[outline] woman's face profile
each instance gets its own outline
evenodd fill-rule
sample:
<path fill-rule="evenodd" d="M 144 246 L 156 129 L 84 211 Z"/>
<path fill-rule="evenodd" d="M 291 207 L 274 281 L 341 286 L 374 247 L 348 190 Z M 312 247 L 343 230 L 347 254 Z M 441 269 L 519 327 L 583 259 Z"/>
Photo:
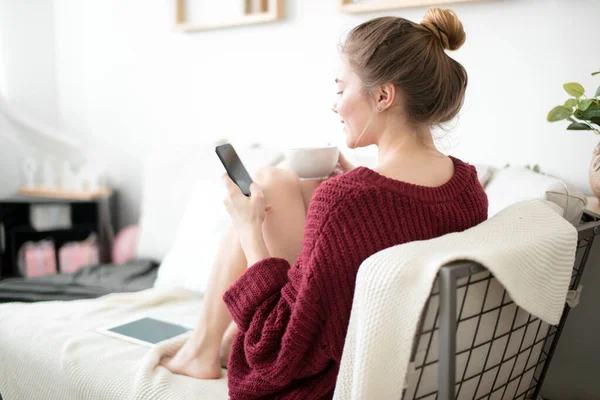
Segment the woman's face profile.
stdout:
<path fill-rule="evenodd" d="M 346 145 L 350 148 L 363 147 L 372 143 L 368 129 L 365 132 L 365 128 L 373 116 L 374 112 L 373 107 L 364 93 L 363 87 L 359 77 L 349 66 L 345 60 L 342 60 L 336 77 L 337 93 L 336 100 L 333 107 L 333 111 L 337 113 L 341 120 L 346 139 Z"/>

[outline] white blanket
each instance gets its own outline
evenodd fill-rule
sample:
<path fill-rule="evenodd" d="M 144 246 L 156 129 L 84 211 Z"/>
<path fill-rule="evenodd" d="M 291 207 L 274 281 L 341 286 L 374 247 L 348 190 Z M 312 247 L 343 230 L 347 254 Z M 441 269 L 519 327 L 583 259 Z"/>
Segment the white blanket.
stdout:
<path fill-rule="evenodd" d="M 212 400 L 227 399 L 226 370 L 221 380 L 201 380 L 172 374 L 158 364 L 161 354 L 173 354 L 181 345 L 187 336 L 182 336 L 160 344 L 152 349 L 97 333 L 96 329 L 140 316 L 147 315 L 193 327 L 196 322 L 202 299 L 187 290 L 167 291 L 151 289 L 139 293 L 110 295 L 99 299 L 67 302 L 54 302 L 30 304 L 6 304 L 0 306 L 0 392 L 5 400 L 64 399 L 101 400 L 135 399 Z"/>
<path fill-rule="evenodd" d="M 337 399 L 377 399 L 400 398 L 417 322 L 439 267 L 449 261 L 466 258 L 478 261 L 490 269 L 507 288 L 516 303 L 550 323 L 557 323 L 561 314 L 573 262 L 576 237 L 576 230 L 542 202 L 534 201 L 513 206 L 490 220 L 468 231 L 424 242 L 411 243 L 386 250 L 369 258 L 360 269 L 352 315 L 336 393 Z M 109 295 L 96 300 L 0 305 L 0 392 L 5 400 L 38 399 L 137 399 L 218 400 L 227 398 L 226 378 L 206 381 L 172 374 L 157 365 L 161 354 L 174 354 L 186 337 L 179 337 L 151 349 L 97 333 L 97 328 L 145 315 L 161 318 L 192 327 L 196 322 L 202 300 L 191 292 L 151 289 L 140 293 Z"/>
<path fill-rule="evenodd" d="M 577 230 L 558 214 L 553 204 L 536 200 L 519 202 L 509 207 L 484 223 L 464 232 L 446 235 L 432 240 L 409 243 L 387 249 L 367 259 L 359 270 L 351 317 L 334 399 L 384 399 L 401 398 L 418 321 L 440 267 L 449 262 L 459 260 L 473 260 L 483 265 L 500 281 L 517 305 L 548 323 L 557 324 L 562 313 L 574 262 L 577 238 Z"/>

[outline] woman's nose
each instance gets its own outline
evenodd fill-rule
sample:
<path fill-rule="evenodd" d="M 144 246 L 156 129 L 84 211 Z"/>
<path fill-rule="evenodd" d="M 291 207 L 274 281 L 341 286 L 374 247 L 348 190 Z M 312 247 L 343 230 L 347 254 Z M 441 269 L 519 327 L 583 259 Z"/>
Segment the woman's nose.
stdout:
<path fill-rule="evenodd" d="M 335 102 L 332 107 L 332 111 L 337 114 L 338 113 L 337 110 L 337 105 Z"/>

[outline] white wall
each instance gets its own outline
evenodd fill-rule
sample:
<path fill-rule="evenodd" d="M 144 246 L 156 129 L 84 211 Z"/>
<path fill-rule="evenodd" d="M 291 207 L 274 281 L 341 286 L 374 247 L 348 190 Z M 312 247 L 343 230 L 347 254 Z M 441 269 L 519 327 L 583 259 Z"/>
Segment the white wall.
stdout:
<path fill-rule="evenodd" d="M 0 96 L 4 96 L 21 109 L 53 126 L 57 126 L 58 120 L 54 26 L 54 7 L 52 1 L 29 0 L 0 0 Z M 24 178 L 20 167 L 25 154 L 43 157 L 43 152 L 40 148 L 26 145 L 23 141 L 23 132 L 0 116 L 0 198 L 14 194 Z"/>
<path fill-rule="evenodd" d="M 338 59 L 336 47 L 345 31 L 374 15 L 349 16 L 338 13 L 335 0 L 287 1 L 285 21 L 274 24 L 192 34 L 179 33 L 173 30 L 173 1 L 148 2 L 143 0 L 55 0 L 57 64 L 61 128 L 69 132 L 76 132 L 109 161 L 109 176 L 121 195 L 121 225 L 138 220 L 141 167 L 144 154 L 155 135 L 168 135 L 175 140 L 196 136 L 200 138 L 237 137 L 285 144 L 291 138 L 321 138 L 341 143 L 343 135 L 337 120 L 329 110 L 336 90 L 333 83 Z M 454 56 L 468 68 L 470 80 L 466 103 L 454 133 L 440 144 L 449 151 L 472 162 L 521 165 L 539 163 L 544 171 L 557 175 L 587 190 L 587 168 L 596 139 L 590 132 L 566 132 L 564 123 L 550 124 L 545 121 L 547 111 L 567 98 L 561 87 L 564 82 L 578 80 L 592 91 L 600 82 L 589 75 L 600 66 L 600 59 L 592 41 L 580 39 L 594 37 L 600 10 L 600 2 L 593 0 L 517 0 L 468 3 L 454 6 L 467 31 L 467 43 Z M 418 22 L 424 14 L 424 7 L 393 12 Z"/>
<path fill-rule="evenodd" d="M 159 135 L 182 141 L 227 137 L 287 145 L 302 139 L 343 142 L 343 136 L 337 118 L 329 111 L 336 90 L 333 83 L 338 57 L 335 49 L 344 31 L 374 15 L 344 16 L 337 11 L 338 0 L 286 0 L 286 21 L 268 25 L 193 34 L 178 33 L 173 30 L 173 0 L 0 0 L 0 45 L 9 95 L 28 111 L 84 141 L 108 162 L 110 179 L 120 192 L 120 226 L 139 220 L 142 162 L 152 140 Z M 564 123 L 550 124 L 544 120 L 548 110 L 567 99 L 561 83 L 577 80 L 593 92 L 600 82 L 588 74 L 600 67 L 600 48 L 596 40 L 600 0 L 492 0 L 484 2 L 458 4 L 454 7 L 465 26 L 468 40 L 461 50 L 453 54 L 468 69 L 470 80 L 466 103 L 454 133 L 441 143 L 448 151 L 471 162 L 518 165 L 539 163 L 544 171 L 558 176 L 587 190 L 587 173 L 591 152 L 598 139 L 588 132 L 566 132 Z M 600 329 L 596 308 L 600 291 L 592 269 L 581 306 L 574 310 L 567 330 L 546 383 L 551 391 L 561 390 L 560 398 L 597 398 L 600 394 L 597 382 L 598 339 L 591 336 Z M 21 176 L 14 171 L 22 155 L 30 151 L 7 140 L 20 132 L 8 131 L 6 123 L 0 119 L 0 191 L 16 185 Z M 393 13 L 419 22 L 426 9 L 416 8 Z"/>

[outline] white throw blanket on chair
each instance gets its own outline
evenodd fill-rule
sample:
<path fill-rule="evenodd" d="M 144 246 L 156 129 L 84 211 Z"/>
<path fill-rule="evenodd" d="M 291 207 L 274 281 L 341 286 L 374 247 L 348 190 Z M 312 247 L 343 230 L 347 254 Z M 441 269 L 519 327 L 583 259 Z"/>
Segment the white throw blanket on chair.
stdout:
<path fill-rule="evenodd" d="M 575 257 L 577 238 L 577 230 L 558 214 L 554 204 L 531 199 L 512 205 L 485 222 L 464 232 L 451 234 L 427 241 L 412 242 L 387 249 L 374 255 L 365 261 L 359 270 L 349 327 L 334 399 L 401 399 L 407 369 L 419 319 L 439 269 L 450 261 L 471 260 L 482 264 L 500 281 L 517 305 L 549 324 L 558 324 L 563 310 Z"/>

